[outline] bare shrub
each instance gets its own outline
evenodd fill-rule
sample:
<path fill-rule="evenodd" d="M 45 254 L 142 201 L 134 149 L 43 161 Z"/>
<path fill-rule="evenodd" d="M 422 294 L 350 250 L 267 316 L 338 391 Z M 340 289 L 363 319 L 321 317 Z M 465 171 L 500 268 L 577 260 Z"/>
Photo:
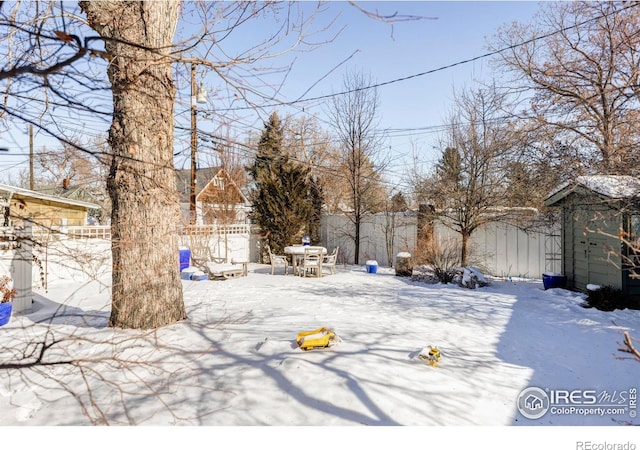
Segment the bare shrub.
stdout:
<path fill-rule="evenodd" d="M 425 238 L 418 241 L 416 260 L 421 264 L 427 265 L 433 270 L 433 274 L 437 280 L 443 283 L 448 283 L 452 281 L 461 264 L 460 256 L 461 254 L 461 245 L 458 239 L 448 237 L 439 239 L 431 238 Z"/>

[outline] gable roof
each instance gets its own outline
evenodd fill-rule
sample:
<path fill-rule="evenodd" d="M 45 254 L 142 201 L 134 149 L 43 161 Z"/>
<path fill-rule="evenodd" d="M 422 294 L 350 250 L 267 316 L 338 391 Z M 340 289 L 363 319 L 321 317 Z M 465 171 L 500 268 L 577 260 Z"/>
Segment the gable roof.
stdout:
<path fill-rule="evenodd" d="M 180 201 L 182 203 L 189 203 L 190 199 L 191 169 L 179 169 L 175 171 L 176 173 L 176 180 Z M 196 196 L 200 193 L 205 186 L 218 174 L 222 167 L 210 167 L 208 168 L 200 168 L 196 170 Z"/>
<path fill-rule="evenodd" d="M 620 175 L 590 175 L 590 176 L 578 176 L 575 181 L 564 183 L 548 194 L 544 202 L 546 206 L 550 206 L 561 200 L 580 187 L 582 187 L 600 195 L 612 199 L 628 199 L 640 196 L 640 179 L 632 176 Z"/>
<path fill-rule="evenodd" d="M 89 209 L 101 209 L 99 205 L 92 203 L 78 200 L 70 199 L 35 191 L 8 185 L 0 184 L 0 193 L 6 193 L 10 196 L 17 195 L 24 197 L 31 198 L 63 204 L 83 207 Z"/>
<path fill-rule="evenodd" d="M 238 192 L 244 203 L 248 203 L 246 196 L 238 186 L 233 179 L 227 176 L 223 168 L 219 166 L 216 167 L 200 168 L 196 170 L 196 198 L 216 177 L 224 175 L 224 178 L 230 182 Z M 176 171 L 176 180 L 180 203 L 190 203 L 190 197 L 191 169 L 180 169 Z"/>

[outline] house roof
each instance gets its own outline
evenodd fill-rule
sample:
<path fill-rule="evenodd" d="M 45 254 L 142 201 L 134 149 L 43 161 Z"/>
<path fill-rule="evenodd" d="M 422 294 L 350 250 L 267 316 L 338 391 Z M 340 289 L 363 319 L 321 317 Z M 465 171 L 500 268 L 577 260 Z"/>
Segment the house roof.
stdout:
<path fill-rule="evenodd" d="M 65 204 L 83 207 L 90 209 L 100 209 L 101 207 L 96 204 L 78 200 L 64 198 L 59 196 L 52 195 L 30 190 L 8 185 L 0 184 L 0 193 L 7 193 L 11 195 L 19 195 L 23 197 L 32 198 L 48 201 Z"/>
<path fill-rule="evenodd" d="M 176 171 L 176 177 L 177 189 L 179 194 L 180 202 L 184 203 L 188 203 L 190 200 L 191 169 L 180 169 Z M 196 195 L 198 195 L 202 190 L 220 171 L 222 167 L 210 167 L 206 168 L 200 168 L 196 170 Z"/>
<path fill-rule="evenodd" d="M 93 194 L 87 189 L 81 186 L 73 186 L 65 187 L 58 185 L 50 185 L 48 186 L 44 186 L 38 187 L 38 192 L 68 199 L 92 202 L 97 200 Z"/>
<path fill-rule="evenodd" d="M 632 176 L 618 175 L 590 175 L 590 176 L 578 176 L 575 181 L 563 183 L 547 195 L 545 201 L 545 205 L 549 206 L 556 203 L 580 187 L 582 187 L 608 198 L 613 199 L 628 199 L 640 196 L 640 179 Z"/>
<path fill-rule="evenodd" d="M 191 169 L 181 169 L 176 171 L 176 180 L 179 197 L 181 203 L 190 203 L 190 197 Z M 196 170 L 196 196 L 198 196 L 202 190 L 206 188 L 211 181 L 218 176 L 223 169 L 219 166 L 216 167 L 200 168 Z M 233 179 L 227 176 L 226 179 L 230 181 L 237 190 L 244 202 L 248 203 L 245 193 L 237 186 Z"/>

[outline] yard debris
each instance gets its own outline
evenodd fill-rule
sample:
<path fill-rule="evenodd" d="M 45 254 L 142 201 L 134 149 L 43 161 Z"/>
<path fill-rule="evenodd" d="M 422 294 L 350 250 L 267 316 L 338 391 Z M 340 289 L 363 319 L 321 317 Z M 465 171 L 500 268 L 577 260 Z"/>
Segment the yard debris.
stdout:
<path fill-rule="evenodd" d="M 474 289 L 478 287 L 483 287 L 489 284 L 480 270 L 474 267 L 465 267 L 460 269 L 459 270 L 459 275 L 457 279 L 455 277 L 454 279 L 460 286 L 465 288 Z"/>

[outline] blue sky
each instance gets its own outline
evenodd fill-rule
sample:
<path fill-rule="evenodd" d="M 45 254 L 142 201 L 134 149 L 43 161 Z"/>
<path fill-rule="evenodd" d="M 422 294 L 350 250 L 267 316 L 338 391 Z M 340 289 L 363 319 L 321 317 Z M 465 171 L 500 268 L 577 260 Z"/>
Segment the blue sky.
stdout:
<path fill-rule="evenodd" d="M 347 27 L 334 42 L 306 56 L 313 60 L 313 64 L 300 64 L 296 78 L 290 75 L 292 98 L 297 98 L 314 77 L 358 51 L 352 58 L 308 93 L 304 97 L 316 97 L 340 91 L 344 71 L 354 69 L 369 73 L 377 83 L 383 83 L 434 70 L 483 55 L 488 52 L 486 40 L 496 33 L 499 26 L 515 21 L 529 23 L 539 7 L 538 2 L 375 2 L 361 3 L 369 10 L 377 9 L 383 15 L 401 14 L 426 17 L 422 20 L 396 23 L 392 26 L 372 20 L 347 3 L 339 2 L 331 5 L 342 12 L 338 24 L 345 23 Z M 396 136 L 387 142 L 395 155 L 409 155 L 415 147 L 421 160 L 430 164 L 437 157 L 433 149 L 437 135 L 431 128 L 441 125 L 452 104 L 453 88 L 472 87 L 477 80 L 490 79 L 492 75 L 487 58 L 379 87 L 381 129 L 406 129 L 407 131 L 389 133 Z M 322 116 L 322 106 L 305 110 Z M 398 163 L 397 170 L 408 169 L 406 161 Z"/>
<path fill-rule="evenodd" d="M 487 52 L 486 39 L 494 34 L 499 26 L 515 21 L 529 22 L 540 5 L 536 2 L 448 2 L 415 1 L 411 2 L 361 2 L 361 6 L 369 10 L 377 10 L 384 15 L 400 14 L 426 17 L 422 20 L 396 23 L 392 26 L 369 18 L 346 2 L 329 2 L 324 19 L 338 15 L 332 30 L 344 28 L 334 41 L 307 53 L 295 53 L 296 63 L 278 96 L 284 101 L 328 95 L 341 90 L 344 72 L 348 70 L 361 71 L 370 75 L 375 82 L 382 83 L 434 70 L 483 55 Z M 388 148 L 396 157 L 395 173 L 409 169 L 409 161 L 401 159 L 410 155 L 413 148 L 417 149 L 420 159 L 428 165 L 435 160 L 436 154 L 433 148 L 437 135 L 432 128 L 442 124 L 445 115 L 450 110 L 453 87 L 472 86 L 475 80 L 490 78 L 489 59 L 480 60 L 380 87 L 380 128 L 407 131 L 392 131 L 387 142 Z M 8 147 L 13 151 L 0 154 L 0 174 L 27 168 L 28 151 L 19 151 L 19 144 L 29 149 L 25 126 L 12 129 L 11 136 L 0 136 L 0 147 Z M 326 109 L 321 102 L 296 104 L 296 108 L 276 108 L 283 114 L 315 114 L 324 122 Z M 256 131 L 267 116 L 268 109 L 259 116 L 247 121 Z M 56 147 L 55 143 L 36 134 L 35 147 Z M 267 20 L 261 25 L 264 29 L 249 28 L 249 34 L 266 33 L 271 24 Z M 203 79 L 207 85 L 215 88 L 217 82 L 211 73 Z M 205 130 L 216 125 L 199 121 L 199 128 Z M 177 147 L 189 145 L 187 141 L 176 143 Z M 303 5 L 310 9 L 315 4 L 308 2 Z M 255 36 L 240 35 L 248 41 Z M 338 64 L 338 69 L 327 75 Z"/>
<path fill-rule="evenodd" d="M 394 162 L 389 178 L 393 179 L 413 169 L 412 152 L 416 153 L 422 165 L 421 170 L 427 169 L 438 159 L 435 148 L 439 127 L 452 106 L 452 93 L 454 88 L 471 87 L 479 80 L 488 80 L 492 76 L 488 57 L 442 70 L 438 69 L 478 57 L 488 52 L 487 39 L 494 35 L 500 26 L 516 21 L 529 23 L 540 6 L 538 2 L 414 1 L 410 2 L 360 2 L 363 8 L 388 16 L 395 14 L 424 18 L 416 21 L 399 21 L 391 25 L 368 17 L 348 2 L 330 2 L 326 13 L 319 18 L 318 26 L 330 18 L 338 16 L 332 30 L 342 30 L 334 41 L 307 53 L 294 53 L 297 60 L 278 95 L 284 101 L 322 97 L 342 90 L 344 72 L 349 71 L 360 71 L 371 76 L 374 82 L 383 83 L 411 77 L 407 80 L 395 82 L 378 88 L 380 103 L 380 130 L 389 130 L 385 146 Z M 280 107 L 266 108 L 261 117 L 243 123 L 259 131 L 271 110 L 276 109 L 282 114 L 300 116 L 313 113 L 328 127 L 327 104 L 330 100 L 296 103 L 294 108 Z M 204 81 L 215 84 L 209 74 Z M 306 2 L 310 10 L 316 3 Z M 208 125 L 202 122 L 201 128 L 206 130 Z M 268 29 L 270 24 L 261 24 Z M 412 76 L 433 71 L 421 76 Z"/>

